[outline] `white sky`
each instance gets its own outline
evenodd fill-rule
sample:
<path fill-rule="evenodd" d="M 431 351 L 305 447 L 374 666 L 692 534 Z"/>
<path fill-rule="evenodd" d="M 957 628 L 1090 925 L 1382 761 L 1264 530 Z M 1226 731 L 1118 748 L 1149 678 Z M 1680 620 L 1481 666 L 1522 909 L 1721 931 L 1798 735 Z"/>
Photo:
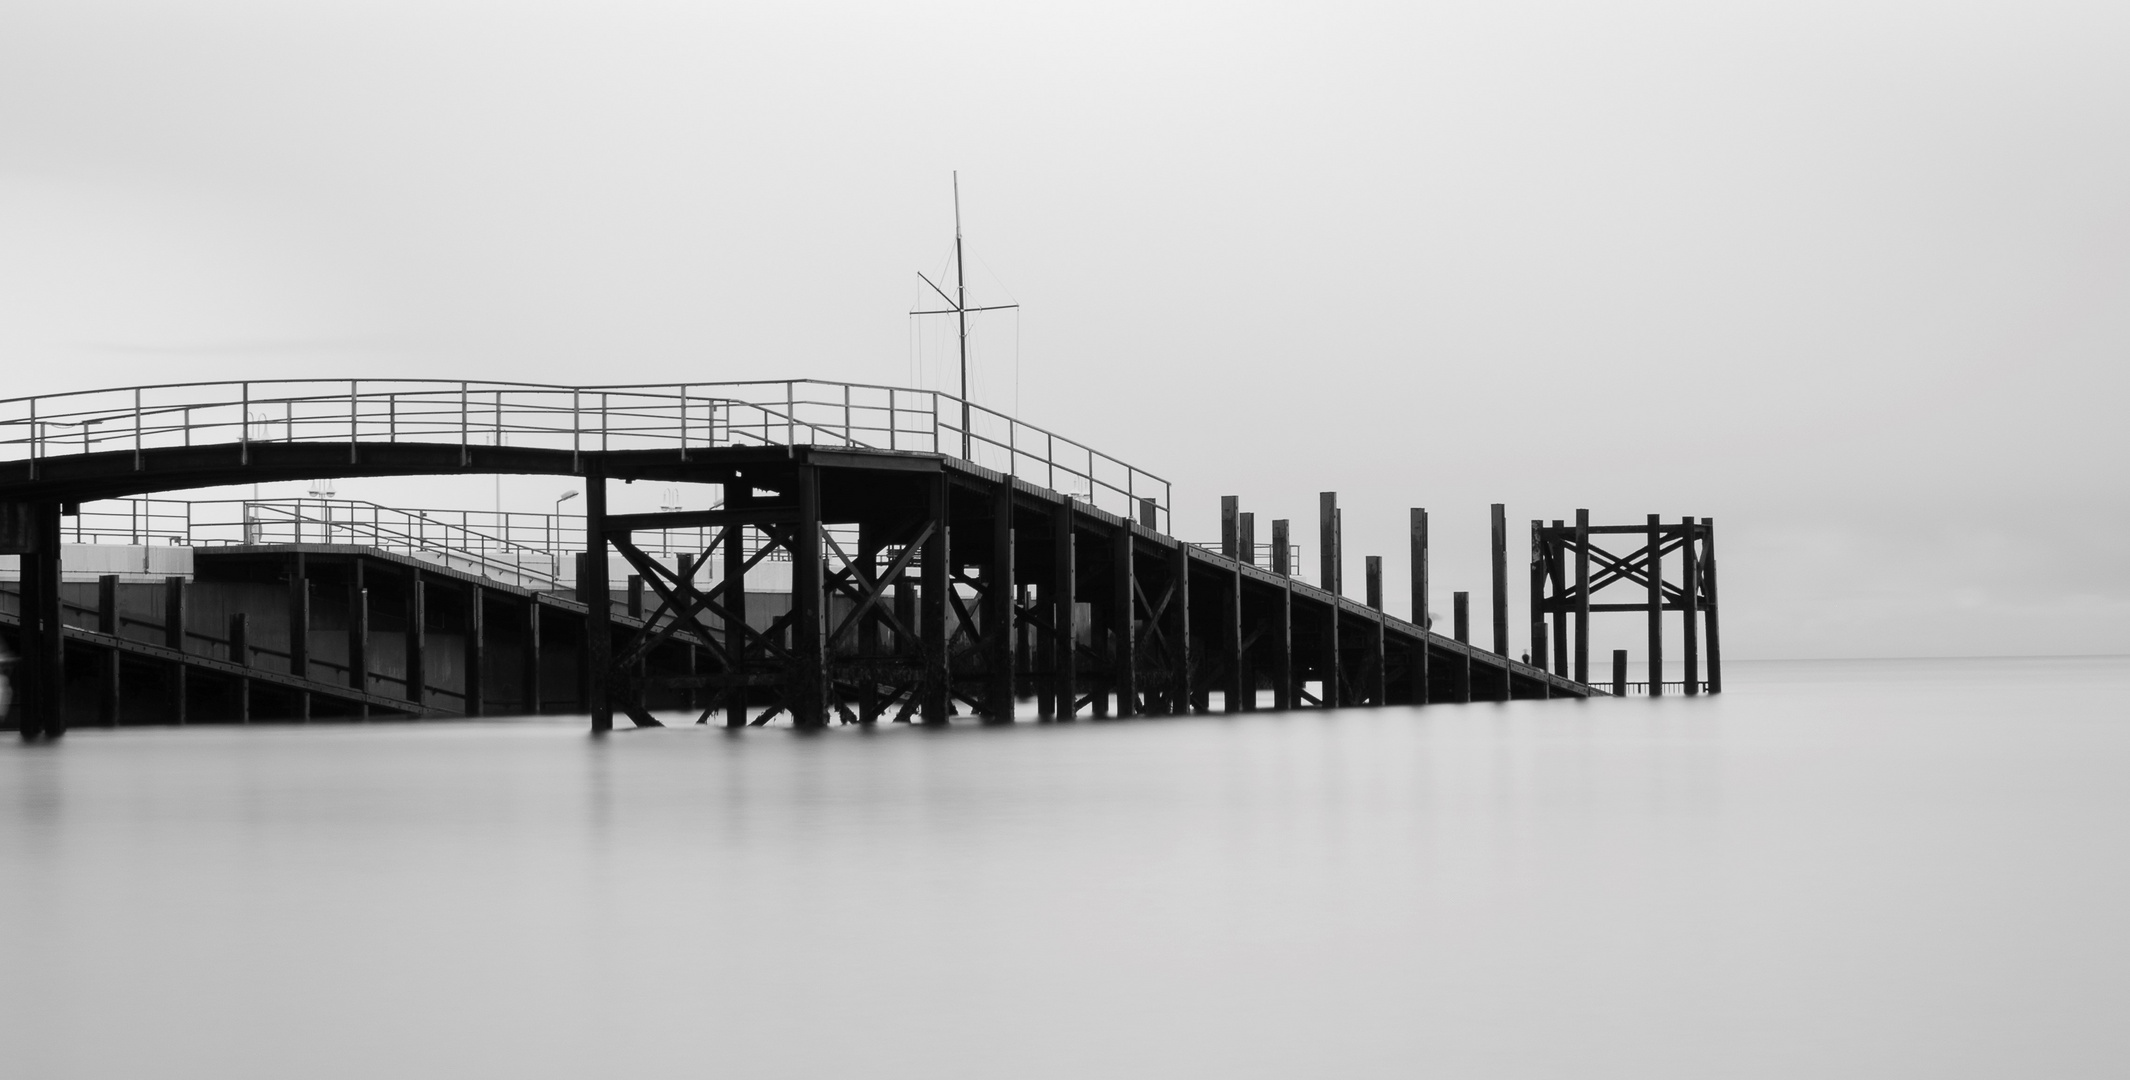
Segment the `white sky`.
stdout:
<path fill-rule="evenodd" d="M 912 366 L 909 310 L 952 235 L 946 178 L 961 169 L 977 299 L 1026 305 L 982 327 L 978 398 L 1020 413 L 1174 479 L 1182 533 L 1213 538 L 1222 493 L 1313 543 L 1315 491 L 1342 492 L 1352 594 L 1366 553 L 1391 555 L 1391 596 L 1402 597 L 1404 507 L 1435 511 L 1438 589 L 1484 591 L 1485 504 L 1508 502 L 1517 543 L 1530 517 L 1713 514 L 1721 524 L 1727 650 L 1733 657 L 2130 652 L 2130 459 L 2118 414 L 2130 389 L 2130 8 L 2101 3 L 809 4 L 14 3 L 0 14 L 0 396 L 184 378 L 409 375 L 590 383 L 800 376 L 900 383 Z M 543 509 L 563 482 L 511 480 L 510 501 Z"/>

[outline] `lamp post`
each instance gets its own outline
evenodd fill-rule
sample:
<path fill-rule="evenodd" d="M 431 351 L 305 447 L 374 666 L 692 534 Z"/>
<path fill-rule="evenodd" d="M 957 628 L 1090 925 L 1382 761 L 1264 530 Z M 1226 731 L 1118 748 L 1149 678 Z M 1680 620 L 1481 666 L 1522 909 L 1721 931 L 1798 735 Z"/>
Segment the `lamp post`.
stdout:
<path fill-rule="evenodd" d="M 581 491 L 573 489 L 565 492 L 554 501 L 554 509 L 548 523 L 548 540 L 550 551 L 554 561 L 553 580 L 560 582 L 560 555 L 557 543 L 557 522 L 560 516 L 561 504 L 580 495 Z"/>

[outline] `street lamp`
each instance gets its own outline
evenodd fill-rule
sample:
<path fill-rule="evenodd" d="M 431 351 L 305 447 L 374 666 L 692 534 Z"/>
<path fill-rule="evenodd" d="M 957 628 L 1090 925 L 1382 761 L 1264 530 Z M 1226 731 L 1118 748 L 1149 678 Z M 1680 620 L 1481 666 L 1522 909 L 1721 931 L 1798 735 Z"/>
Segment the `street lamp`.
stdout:
<path fill-rule="evenodd" d="M 549 535 L 548 540 L 554 563 L 553 580 L 560 582 L 560 557 L 556 537 L 557 530 L 556 524 L 560 516 L 561 504 L 580 495 L 581 491 L 573 489 L 565 492 L 554 501 L 554 510 L 550 517 L 548 528 Z"/>

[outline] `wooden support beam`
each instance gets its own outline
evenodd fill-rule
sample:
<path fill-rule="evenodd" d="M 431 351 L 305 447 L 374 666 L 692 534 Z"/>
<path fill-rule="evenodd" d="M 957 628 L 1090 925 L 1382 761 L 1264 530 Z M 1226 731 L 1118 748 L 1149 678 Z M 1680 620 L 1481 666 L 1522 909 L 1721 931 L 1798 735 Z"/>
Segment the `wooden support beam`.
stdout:
<path fill-rule="evenodd" d="M 1682 590 L 1684 693 L 1690 696 L 1698 695 L 1700 685 L 1698 615 L 1699 585 L 1695 519 L 1689 516 L 1681 519 L 1686 540 L 1681 549 L 1682 567 L 1681 572 Z"/>
<path fill-rule="evenodd" d="M 1291 557 L 1290 521 L 1286 519 L 1275 519 L 1272 523 L 1272 551 L 1273 573 L 1283 577 L 1291 576 L 1294 570 Z"/>
<path fill-rule="evenodd" d="M 642 619 L 644 614 L 644 580 L 641 575 L 631 574 L 626 577 L 627 614 L 634 619 Z"/>
<path fill-rule="evenodd" d="M 103 651 L 104 655 L 101 676 L 101 689 L 100 716 L 103 726 L 113 728 L 120 726 L 122 706 L 121 667 L 122 650 L 115 646 Z"/>
<path fill-rule="evenodd" d="M 926 490 L 927 515 L 933 526 L 923 544 L 921 555 L 921 641 L 917 644 L 922 657 L 923 677 L 920 682 L 920 719 L 927 724 L 947 724 L 950 715 L 951 661 L 949 650 L 949 591 L 951 587 L 951 540 L 949 524 L 949 492 L 946 474 L 942 473 L 928 479 Z"/>
<path fill-rule="evenodd" d="M 798 464 L 795 491 L 798 504 L 798 518 L 793 537 L 793 624 L 792 672 L 787 699 L 795 725 L 804 728 L 827 726 L 832 704 L 828 665 L 828 627 L 819 468 L 808 462 Z"/>
<path fill-rule="evenodd" d="M 186 650 L 186 602 L 187 584 L 183 576 L 167 576 L 164 581 L 164 610 L 163 643 L 165 647 L 181 651 Z"/>
<path fill-rule="evenodd" d="M 1231 495 L 1221 497 L 1220 522 L 1221 553 L 1224 558 L 1235 559 L 1239 557 L 1240 542 L 1239 497 Z"/>
<path fill-rule="evenodd" d="M 349 625 L 347 637 L 347 678 L 349 687 L 365 695 L 369 692 L 370 597 L 366 582 L 365 559 L 358 555 L 350 558 L 349 597 Z M 367 717 L 367 705 L 363 713 Z"/>
<path fill-rule="evenodd" d="M 1453 594 L 1453 639 L 1462 643 L 1469 643 L 1469 592 L 1456 590 Z"/>
<path fill-rule="evenodd" d="M 1647 543 L 1646 568 L 1648 616 L 1649 692 L 1651 696 L 1661 696 L 1663 692 L 1663 636 L 1662 613 L 1663 602 L 1662 583 L 1662 528 L 1658 514 L 1649 514 L 1646 521 Z"/>
<path fill-rule="evenodd" d="M 1111 654 L 1110 690 L 1114 696 L 1116 716 L 1129 718 L 1138 712 L 1136 600 L 1135 542 L 1131 526 L 1118 527 L 1111 539 L 1111 593 L 1109 606 L 1112 623 L 1110 630 Z"/>
<path fill-rule="evenodd" d="M 1553 533 L 1547 545 L 1547 568 L 1551 597 L 1558 602 L 1566 593 L 1566 569 L 1565 544 L 1558 538 L 1562 535 L 1563 521 L 1555 519 Z M 1569 670 L 1568 628 L 1569 622 L 1566 611 L 1552 615 L 1552 644 L 1549 653 L 1551 673 L 1565 677 Z"/>
<path fill-rule="evenodd" d="M 1273 630 L 1274 708 L 1282 711 L 1296 708 L 1299 700 L 1296 694 L 1296 673 L 1293 644 L 1293 581 L 1289 578 L 1282 581 L 1277 597 L 1277 608 Z M 1276 523 L 1275 535 L 1284 538 L 1284 520 Z"/>
<path fill-rule="evenodd" d="M 1379 707 L 1388 704 L 1388 680 L 1385 618 L 1379 609 L 1368 625 L 1368 673 L 1365 690 L 1369 704 Z M 1380 558 L 1370 557 L 1380 564 Z"/>
<path fill-rule="evenodd" d="M 1614 696 L 1625 696 L 1627 692 L 1629 659 L 1627 649 L 1615 649 L 1612 654 L 1612 692 Z"/>
<path fill-rule="evenodd" d="M 299 550 L 288 554 L 288 589 L 287 593 L 289 673 L 299 678 L 309 679 L 311 655 L 311 588 L 306 554 Z"/>
<path fill-rule="evenodd" d="M 1224 713 L 1238 713 L 1243 711 L 1248 690 L 1246 686 L 1242 624 L 1242 564 L 1238 558 L 1228 565 L 1221 577 L 1221 645 L 1225 666 L 1222 682 Z"/>
<path fill-rule="evenodd" d="M 116 636 L 119 629 L 118 594 L 119 578 L 116 574 L 99 575 L 97 595 L 97 617 L 96 627 L 99 633 Z"/>
<path fill-rule="evenodd" d="M 1428 512 L 1423 508 L 1411 508 L 1409 512 L 1411 608 L 1410 621 L 1424 630 L 1431 628 L 1431 616 L 1429 610 L 1429 561 Z"/>
<path fill-rule="evenodd" d="M 1576 562 L 1575 579 L 1576 605 L 1574 616 L 1575 651 L 1572 676 L 1577 682 L 1587 684 L 1589 679 L 1590 646 L 1589 642 L 1590 582 L 1589 536 L 1590 516 L 1588 509 L 1577 509 L 1575 530 Z"/>
<path fill-rule="evenodd" d="M 1185 715 L 1190 711 L 1193 687 L 1190 658 L 1191 630 L 1189 588 L 1189 562 L 1188 545 L 1178 541 L 1168 552 L 1168 568 L 1172 597 L 1167 614 L 1170 621 L 1168 631 L 1171 654 L 1170 684 L 1164 688 L 1168 701 L 1168 711 L 1174 715 Z"/>
<path fill-rule="evenodd" d="M 1015 590 L 1017 613 L 1013 630 L 1015 641 L 1015 699 L 1037 697 L 1038 716 L 1047 719 L 1052 715 L 1052 695 L 1047 676 L 1039 694 L 1034 682 L 1034 672 L 1038 651 L 1045 659 L 1045 667 L 1053 651 L 1052 637 L 1046 618 L 1043 625 L 1017 614 L 1048 610 L 1052 605 L 1051 589 L 1046 583 L 1040 587 L 1020 583 Z"/>
<path fill-rule="evenodd" d="M 419 572 L 409 573 L 406 598 L 405 669 L 406 673 L 405 698 L 416 707 L 417 716 L 425 705 L 427 688 L 426 667 L 427 619 L 426 584 Z"/>
<path fill-rule="evenodd" d="M 1244 565 L 1256 566 L 1257 545 L 1255 527 L 1255 515 L 1251 512 L 1243 512 L 1238 515 L 1238 557 Z"/>
<path fill-rule="evenodd" d="M 588 608 L 583 632 L 584 646 L 581 663 L 584 678 L 582 699 L 590 715 L 592 734 L 605 734 L 613 729 L 613 705 L 610 693 L 612 633 L 612 604 L 608 586 L 607 495 L 604 463 L 596 458 L 587 458 L 584 462 L 586 531 L 586 551 L 579 565 L 579 598 Z"/>
<path fill-rule="evenodd" d="M 171 664 L 167 685 L 169 694 L 170 714 L 173 724 L 177 726 L 186 726 L 189 721 L 188 699 L 189 687 L 188 668 L 184 661 L 180 660 Z"/>
<path fill-rule="evenodd" d="M 881 657 L 880 630 L 883 620 L 878 604 L 874 604 L 859 617 L 856 629 L 856 652 L 864 666 L 857 693 L 858 720 L 862 724 L 877 724 L 881 713 L 881 699 L 878 680 L 873 673 L 873 666 Z M 855 577 L 861 593 L 867 596 L 874 595 L 881 590 L 880 555 L 885 546 L 883 526 L 872 520 L 862 520 L 859 524 L 858 548 L 856 554 Z"/>
<path fill-rule="evenodd" d="M 748 648 L 748 602 L 746 581 L 748 566 L 748 525 L 743 522 L 734 522 L 723 526 L 721 543 L 724 559 L 722 604 L 726 612 L 722 622 L 722 645 L 733 666 L 734 674 L 747 670 L 745 659 Z M 750 704 L 746 685 L 736 685 L 724 689 L 725 727 L 732 729 L 746 728 L 750 718 Z M 726 506 L 736 506 L 748 500 L 751 486 L 736 479 L 724 485 Z"/>
<path fill-rule="evenodd" d="M 1507 570 L 1506 565 L 1507 535 L 1505 504 L 1491 504 L 1491 571 L 1493 635 L 1493 652 L 1506 659 L 1510 653 Z"/>
<path fill-rule="evenodd" d="M 1383 580 L 1383 561 L 1381 556 L 1371 555 L 1365 557 L 1365 586 L 1366 606 L 1378 612 L 1384 611 Z"/>
<path fill-rule="evenodd" d="M 1712 518 L 1703 518 L 1702 523 L 1703 547 L 1701 561 L 1701 598 L 1707 638 L 1708 688 L 1711 694 L 1722 693 L 1717 591 L 1717 571 Z"/>
<path fill-rule="evenodd" d="M 478 717 L 488 713 L 487 693 L 486 598 L 484 587 L 477 583 L 468 584 L 466 591 L 467 625 L 463 641 L 462 662 L 464 673 L 464 715 Z"/>
<path fill-rule="evenodd" d="M 1078 589 L 1074 523 L 1075 501 L 1068 495 L 1053 513 L 1053 559 L 1051 590 L 1052 608 L 1050 613 L 1052 650 L 1050 660 L 1055 715 L 1063 720 L 1075 717 L 1078 688 L 1076 598 Z"/>
<path fill-rule="evenodd" d="M 1342 595 L 1340 536 L 1340 523 L 1337 505 L 1337 492 L 1320 492 L 1319 512 L 1320 524 L 1320 587 L 1336 596 Z"/>
<path fill-rule="evenodd" d="M 1343 672 L 1341 643 L 1340 608 L 1338 599 L 1335 595 L 1328 604 L 1322 639 L 1322 661 L 1323 673 L 1321 703 L 1323 708 L 1334 709 L 1344 704 Z"/>
<path fill-rule="evenodd" d="M 983 575 L 985 590 L 981 631 L 986 667 L 983 713 L 991 721 L 1011 721 L 1014 710 L 1014 691 L 1012 675 L 1015 599 L 1018 587 L 1015 564 L 1014 496 L 1010 481 L 997 484 L 991 494 L 991 555 Z"/>
<path fill-rule="evenodd" d="M 1528 601 L 1530 635 L 1529 651 L 1524 659 L 1543 669 L 1546 665 L 1546 638 L 1547 632 L 1545 616 L 1548 553 L 1546 536 L 1541 520 L 1533 519 L 1531 523 Z"/>
<path fill-rule="evenodd" d="M 524 631 L 522 651 L 522 674 L 524 710 L 528 715 L 539 715 L 543 708 L 541 685 L 542 653 L 542 616 L 538 593 L 526 598 L 524 614 Z"/>
<path fill-rule="evenodd" d="M 60 503 L 29 503 L 25 509 L 15 510 L 15 526 L 29 543 L 12 546 L 29 549 L 20 554 L 21 656 L 13 668 L 21 696 L 16 708 L 23 739 L 57 739 L 67 731 L 65 711 L 64 637 L 61 591 L 61 507 Z"/>

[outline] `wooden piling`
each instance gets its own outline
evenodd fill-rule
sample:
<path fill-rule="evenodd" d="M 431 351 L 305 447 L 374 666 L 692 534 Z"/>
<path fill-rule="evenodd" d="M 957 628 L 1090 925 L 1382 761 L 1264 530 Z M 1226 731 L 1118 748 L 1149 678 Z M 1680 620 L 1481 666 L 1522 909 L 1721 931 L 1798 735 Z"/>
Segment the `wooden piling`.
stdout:
<path fill-rule="evenodd" d="M 1365 605 L 1378 612 L 1384 611 L 1383 582 L 1383 561 L 1381 556 L 1369 555 L 1364 559 L 1365 587 Z"/>
<path fill-rule="evenodd" d="M 1612 692 L 1614 696 L 1624 697 L 1627 693 L 1629 662 L 1627 649 L 1615 649 L 1612 654 Z"/>
<path fill-rule="evenodd" d="M 541 689 L 542 647 L 541 606 L 539 597 L 536 593 L 527 597 L 524 612 L 524 627 L 522 651 L 523 708 L 528 715 L 539 715 L 543 708 Z"/>
<path fill-rule="evenodd" d="M 414 705 L 418 716 L 425 704 L 427 684 L 426 673 L 426 584 L 419 572 L 415 571 L 408 574 L 405 616 L 405 698 Z"/>
<path fill-rule="evenodd" d="M 118 597 L 119 575 L 100 575 L 98 579 L 96 629 L 100 634 L 117 635 L 119 628 Z"/>
<path fill-rule="evenodd" d="M 828 633 L 819 467 L 803 460 L 796 468 L 795 492 L 798 504 L 798 520 L 793 536 L 793 667 L 788 699 L 795 726 L 806 728 L 826 726 L 832 707 L 828 666 Z"/>
<path fill-rule="evenodd" d="M 163 644 L 168 648 L 182 652 L 186 650 L 185 607 L 187 585 L 183 576 L 169 576 L 164 579 L 165 600 L 164 606 Z"/>
<path fill-rule="evenodd" d="M 1576 548 L 1574 634 L 1575 640 L 1572 678 L 1577 682 L 1587 684 L 1589 680 L 1589 657 L 1590 575 L 1589 542 L 1590 515 L 1588 509 L 1577 509 L 1574 544 Z"/>
<path fill-rule="evenodd" d="M 1239 557 L 1240 539 L 1239 500 L 1237 496 L 1230 495 L 1221 497 L 1220 516 L 1220 525 L 1221 553 L 1224 558 L 1235 559 Z"/>
<path fill-rule="evenodd" d="M 631 574 L 626 576 L 627 615 L 633 619 L 642 619 L 644 612 L 644 581 L 641 575 Z"/>
<path fill-rule="evenodd" d="M 604 465 L 597 458 L 586 458 L 584 472 L 586 548 L 579 570 L 579 600 L 587 605 L 582 662 L 584 677 L 582 700 L 590 715 L 592 733 L 605 734 L 613 729 L 613 710 L 609 686 L 612 639 L 612 608 L 608 585 L 607 495 Z"/>
<path fill-rule="evenodd" d="M 1567 587 L 1566 575 L 1565 526 L 1563 520 L 1555 519 L 1552 524 L 1548 548 L 1547 570 L 1553 604 L 1550 618 L 1552 626 L 1552 642 L 1549 654 L 1552 673 L 1563 677 L 1569 675 L 1570 659 L 1568 640 L 1569 613 L 1564 610 Z"/>
<path fill-rule="evenodd" d="M 1236 557 L 1221 578 L 1221 646 L 1225 665 L 1222 682 L 1224 713 L 1240 713 L 1245 707 L 1246 683 L 1243 650 L 1242 601 L 1242 575 L 1240 558 Z M 1240 549 L 1238 536 L 1238 557 Z"/>
<path fill-rule="evenodd" d="M 1052 654 L 1050 661 L 1055 717 L 1071 720 L 1076 715 L 1078 682 L 1076 538 L 1074 526 L 1075 501 L 1068 495 L 1053 513 L 1052 607 L 1050 620 L 1052 627 Z"/>
<path fill-rule="evenodd" d="M 1238 515 L 1239 548 L 1238 557 L 1245 566 L 1256 566 L 1257 547 L 1255 527 L 1255 515 L 1251 512 L 1243 512 Z"/>
<path fill-rule="evenodd" d="M 1190 710 L 1194 691 L 1190 650 L 1191 635 L 1188 545 L 1177 541 L 1168 551 L 1168 572 L 1173 592 L 1168 611 L 1169 624 L 1168 631 L 1172 649 L 1172 661 L 1168 686 L 1164 688 L 1168 703 L 1168 711 L 1173 715 L 1186 715 Z"/>
<path fill-rule="evenodd" d="M 919 645 L 924 670 L 920 686 L 920 719 L 926 724 L 945 724 L 949 721 L 951 681 L 949 614 L 949 591 L 952 587 L 948 479 L 943 471 L 930 477 L 926 487 L 927 515 L 933 525 L 921 551 L 921 641 Z"/>
<path fill-rule="evenodd" d="M 750 717 L 750 703 L 744 677 L 747 667 L 744 659 L 748 651 L 747 525 L 735 521 L 722 530 L 723 578 L 722 606 L 726 613 L 721 620 L 722 634 L 720 640 L 732 665 L 728 675 L 733 679 L 723 690 L 725 725 L 729 730 L 747 727 Z M 726 507 L 740 508 L 752 502 L 751 486 L 742 480 L 724 484 Z"/>
<path fill-rule="evenodd" d="M 1115 699 L 1115 713 L 1119 718 L 1137 715 L 1137 633 L 1135 627 L 1136 587 L 1133 531 L 1129 524 L 1123 524 L 1111 536 L 1110 657 L 1109 688 Z"/>
<path fill-rule="evenodd" d="M 368 689 L 370 621 L 369 591 L 366 582 L 365 560 L 360 554 L 349 558 L 349 627 L 347 637 L 347 678 L 349 687 L 367 695 Z"/>
<path fill-rule="evenodd" d="M 1493 633 L 1493 652 L 1506 659 L 1510 656 L 1507 570 L 1506 565 L 1507 535 L 1505 504 L 1491 504 L 1491 570 Z"/>
<path fill-rule="evenodd" d="M 1290 524 L 1289 519 L 1275 519 L 1272 523 L 1272 552 L 1273 572 L 1283 577 L 1291 576 L 1293 572 L 1291 555 Z"/>
<path fill-rule="evenodd" d="M 1457 591 L 1453 593 L 1453 639 L 1461 643 L 1469 643 L 1469 592 Z"/>
<path fill-rule="evenodd" d="M 475 717 L 484 716 L 488 713 L 486 630 L 485 615 L 486 603 L 484 586 L 472 582 L 466 587 L 467 623 L 462 652 L 462 663 L 464 671 L 464 715 Z"/>
<path fill-rule="evenodd" d="M 992 721 L 1008 721 L 1013 717 L 1014 701 L 1011 666 L 1016 589 L 1013 490 L 1009 484 L 999 484 L 992 493 L 991 520 L 991 556 L 983 574 L 984 585 L 982 637 L 986 664 L 983 714 Z"/>
<path fill-rule="evenodd" d="M 1325 630 L 1322 640 L 1323 647 L 1322 666 L 1322 706 L 1327 709 L 1333 709 L 1345 704 L 1344 674 L 1342 657 L 1340 600 L 1334 595 L 1326 606 Z"/>
<path fill-rule="evenodd" d="M 1293 583 L 1290 577 L 1282 581 L 1278 596 L 1273 633 L 1277 636 L 1272 644 L 1274 672 L 1274 708 L 1281 710 L 1297 708 L 1298 699 L 1295 693 L 1296 676 L 1293 643 Z M 1276 528 L 1275 535 L 1284 539 L 1284 529 Z M 1276 526 L 1284 526 L 1286 522 L 1280 521 Z"/>
<path fill-rule="evenodd" d="M 1684 693 L 1689 696 L 1698 695 L 1700 686 L 1699 667 L 1698 600 L 1697 531 L 1694 517 L 1689 516 L 1681 518 L 1682 590 Z"/>
<path fill-rule="evenodd" d="M 1647 535 L 1646 556 L 1649 672 L 1648 679 L 1650 696 L 1663 695 L 1663 635 L 1662 550 L 1662 528 L 1658 514 L 1649 514 L 1646 521 Z"/>
<path fill-rule="evenodd" d="M 1409 512 L 1410 560 L 1411 622 L 1424 630 L 1431 628 L 1431 617 L 1428 609 L 1429 597 L 1428 512 L 1423 508 L 1411 508 Z"/>
<path fill-rule="evenodd" d="M 1702 518 L 1703 545 L 1701 564 L 1703 617 L 1707 640 L 1708 689 L 1711 694 L 1722 693 L 1717 587 L 1717 572 L 1712 518 Z"/>
<path fill-rule="evenodd" d="M 1546 666 L 1546 622 L 1545 617 L 1548 552 L 1547 541 L 1542 520 L 1531 520 L 1528 600 L 1530 637 L 1530 651 L 1526 659 L 1543 670 Z"/>
<path fill-rule="evenodd" d="M 1336 492 L 1320 492 L 1320 587 L 1336 596 L 1342 594 L 1341 570 L 1340 531 Z"/>

